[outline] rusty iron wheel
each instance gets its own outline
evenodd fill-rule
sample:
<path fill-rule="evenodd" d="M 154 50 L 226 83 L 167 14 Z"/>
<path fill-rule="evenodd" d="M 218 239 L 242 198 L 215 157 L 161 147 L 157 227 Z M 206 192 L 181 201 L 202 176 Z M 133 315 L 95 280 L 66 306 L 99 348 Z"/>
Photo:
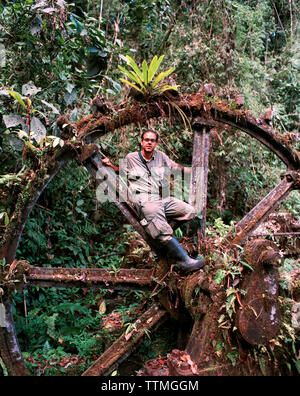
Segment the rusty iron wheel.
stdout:
<path fill-rule="evenodd" d="M 226 124 L 246 133 L 257 140 L 278 156 L 287 167 L 286 173 L 282 176 L 282 181 L 236 225 L 234 233 L 228 235 L 228 244 L 243 244 L 247 238 L 255 229 L 286 197 L 292 190 L 299 189 L 300 183 L 299 171 L 300 167 L 300 154 L 281 139 L 271 127 L 263 122 L 243 113 L 238 116 L 232 111 L 216 108 L 212 109 L 206 118 L 202 114 L 198 114 L 196 109 L 189 108 L 188 114 L 193 113 L 194 145 L 193 162 L 204 169 L 204 190 L 206 195 L 208 168 L 209 132 L 212 127 Z M 92 286 L 129 289 L 136 288 L 146 289 L 153 288 L 153 283 L 150 279 L 150 272 L 142 270 L 125 270 L 112 278 L 111 275 L 102 270 L 97 270 L 89 268 L 83 269 L 67 269 L 29 268 L 26 272 L 26 283 L 22 286 L 38 285 L 45 287 L 64 285 L 69 287 Z M 27 375 L 14 326 L 10 298 L 3 300 L 6 310 L 4 331 L 0 332 L 0 339 L 3 345 L 7 346 L 7 353 L 2 356 L 4 362 L 9 361 L 13 363 L 9 368 L 11 375 Z M 140 224 L 137 216 L 130 205 L 121 202 L 116 199 L 115 204 L 155 252 L 161 261 L 162 277 L 166 272 L 166 265 L 163 253 L 159 247 L 144 231 Z M 166 319 L 166 310 L 160 306 L 153 305 L 141 320 L 139 325 L 143 326 L 147 323 L 153 322 L 149 328 L 153 330 Z M 92 366 L 83 375 L 101 375 L 109 373 L 111 369 L 128 357 L 129 349 L 124 346 L 124 339 L 120 339 L 118 344 L 125 347 L 116 361 L 109 362 L 105 370 L 99 371 L 99 367 Z M 94 176 L 101 161 L 96 154 L 85 159 L 85 164 Z M 271 314 L 272 307 L 267 307 L 265 312 L 260 316 L 257 326 L 265 326 L 267 316 Z M 258 303 L 257 299 L 249 302 L 253 310 L 244 311 L 243 315 L 252 315 Z M 107 358 L 106 351 L 103 356 L 98 359 L 100 366 Z M 205 203 L 201 209 L 205 218 Z M 206 196 L 204 196 L 202 201 L 206 203 Z M 197 184 L 193 194 L 197 193 Z"/>

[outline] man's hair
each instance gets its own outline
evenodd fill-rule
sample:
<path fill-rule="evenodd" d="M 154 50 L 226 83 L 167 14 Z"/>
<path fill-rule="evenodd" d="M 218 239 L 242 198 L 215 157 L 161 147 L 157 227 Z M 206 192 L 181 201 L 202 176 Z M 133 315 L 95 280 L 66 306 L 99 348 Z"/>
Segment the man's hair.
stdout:
<path fill-rule="evenodd" d="M 156 131 L 149 129 L 145 130 L 144 130 L 141 135 L 141 140 L 143 140 L 143 136 L 144 138 L 145 133 L 150 132 L 154 133 L 156 136 L 156 141 L 158 141 L 159 137 L 159 133 Z"/>

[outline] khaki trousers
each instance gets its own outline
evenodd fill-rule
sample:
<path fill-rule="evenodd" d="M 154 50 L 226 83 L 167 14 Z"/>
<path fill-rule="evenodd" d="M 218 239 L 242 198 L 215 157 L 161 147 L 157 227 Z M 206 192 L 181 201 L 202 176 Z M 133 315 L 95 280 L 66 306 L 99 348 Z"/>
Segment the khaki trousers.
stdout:
<path fill-rule="evenodd" d="M 152 238 L 160 240 L 163 244 L 172 239 L 173 234 L 173 230 L 167 221 L 173 220 L 182 222 L 192 220 L 196 215 L 195 209 L 190 205 L 174 197 L 170 197 L 155 201 L 149 201 L 143 202 L 138 205 L 138 209 L 142 219 L 141 224 Z"/>

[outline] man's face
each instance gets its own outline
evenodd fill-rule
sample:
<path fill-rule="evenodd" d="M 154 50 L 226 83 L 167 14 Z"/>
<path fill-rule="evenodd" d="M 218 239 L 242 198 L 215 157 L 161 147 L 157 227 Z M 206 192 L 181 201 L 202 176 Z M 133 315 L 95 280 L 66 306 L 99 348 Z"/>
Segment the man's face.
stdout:
<path fill-rule="evenodd" d="M 146 153 L 150 153 L 154 151 L 158 144 L 158 143 L 156 140 L 156 134 L 152 132 L 146 132 L 144 135 L 142 140 L 141 141 L 141 147 Z"/>

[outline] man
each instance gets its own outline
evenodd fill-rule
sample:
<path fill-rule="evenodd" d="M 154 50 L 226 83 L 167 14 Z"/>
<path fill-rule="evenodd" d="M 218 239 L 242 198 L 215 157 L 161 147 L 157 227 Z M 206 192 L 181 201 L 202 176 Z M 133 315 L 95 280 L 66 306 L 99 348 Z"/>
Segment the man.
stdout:
<path fill-rule="evenodd" d="M 194 219 L 196 215 L 194 208 L 190 205 L 174 197 L 171 197 L 165 193 L 170 191 L 168 185 L 170 172 L 178 170 L 182 171 L 184 167 L 174 162 L 164 153 L 156 149 L 158 144 L 159 136 L 157 132 L 152 130 L 147 130 L 142 133 L 141 140 L 141 151 L 130 153 L 125 158 L 125 165 L 123 169 L 129 183 L 128 196 L 130 200 L 136 208 L 141 217 L 141 224 L 152 238 L 159 240 L 164 246 L 169 257 L 175 260 L 175 265 L 187 271 L 193 271 L 204 267 L 204 258 L 197 259 L 192 259 L 173 236 L 173 230 L 168 221 L 183 222 Z M 112 164 L 108 158 L 104 158 L 102 162 L 104 165 L 112 167 L 116 172 L 118 168 Z"/>

